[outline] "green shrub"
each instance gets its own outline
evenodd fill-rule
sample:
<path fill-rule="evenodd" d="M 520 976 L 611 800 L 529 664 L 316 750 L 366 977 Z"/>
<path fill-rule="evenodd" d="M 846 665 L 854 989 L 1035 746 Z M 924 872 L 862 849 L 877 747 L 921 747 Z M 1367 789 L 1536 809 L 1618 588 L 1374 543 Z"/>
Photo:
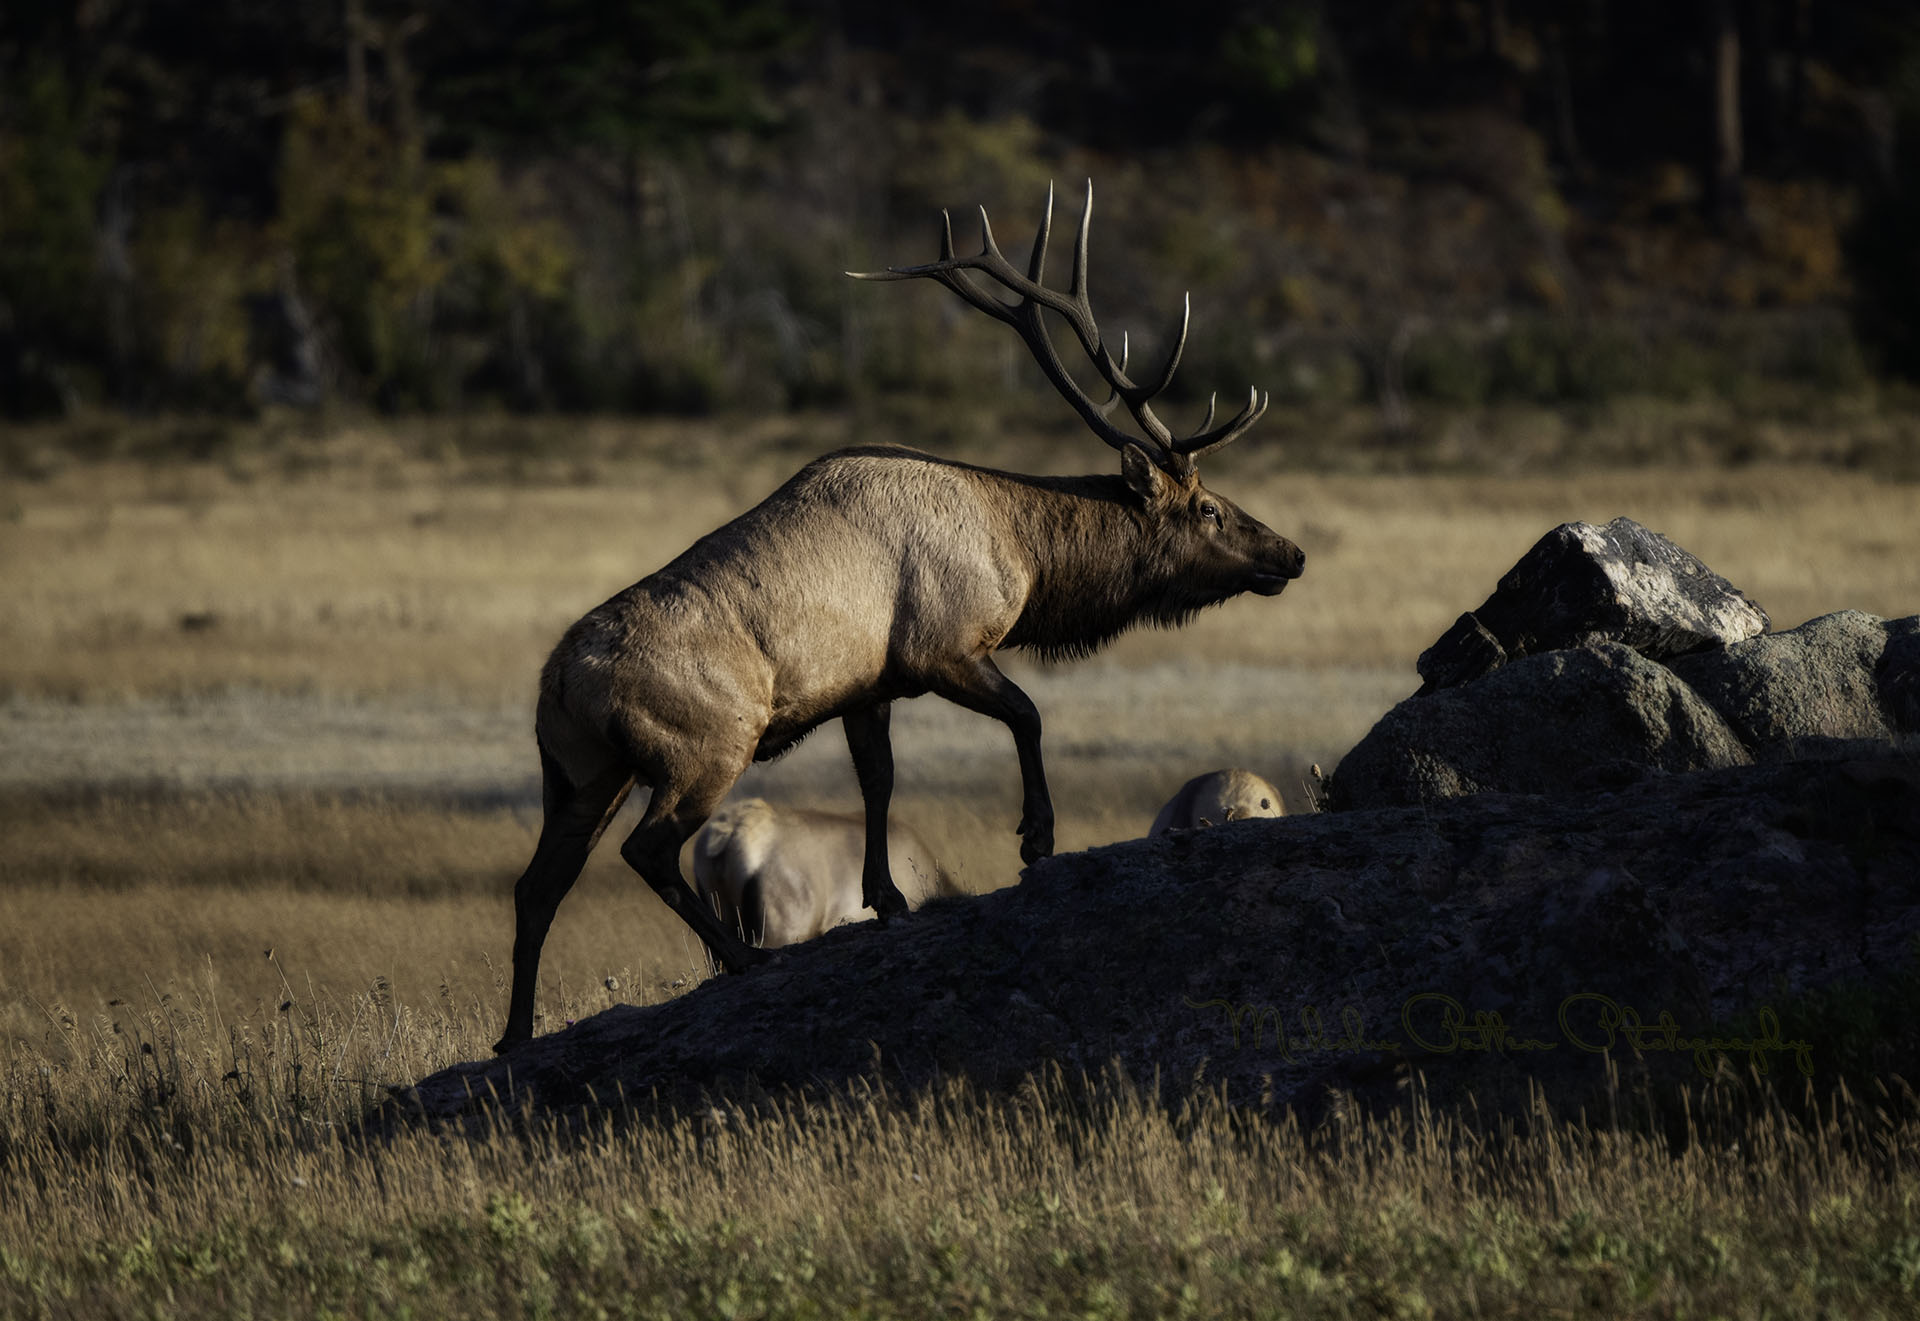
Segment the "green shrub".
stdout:
<path fill-rule="evenodd" d="M 1494 366 L 1485 344 L 1449 330 L 1441 330 L 1415 339 L 1408 349 L 1404 367 L 1406 386 L 1411 394 L 1454 405 L 1473 406 L 1485 402 L 1494 385 Z"/>
<path fill-rule="evenodd" d="M 1693 337 L 1674 335 L 1659 339 L 1650 350 L 1647 377 L 1648 393 L 1674 399 L 1691 399 L 1710 393 L 1715 389 L 1716 373 L 1712 354 Z"/>
<path fill-rule="evenodd" d="M 0 318 L 10 311 L 11 326 L 0 321 L 0 411 L 15 416 L 56 413 L 76 402 L 80 377 L 66 366 L 72 360 L 101 361 L 109 356 L 105 309 L 96 272 L 96 210 L 110 170 L 110 157 L 93 139 L 98 98 L 88 89 L 75 89 L 51 60 L 28 66 L 15 89 L 0 88 L 0 246 Z M 3 341 L 15 336 L 24 351 L 11 363 Z"/>
<path fill-rule="evenodd" d="M 246 298 L 265 281 L 255 236 L 237 223 L 209 224 L 197 197 L 180 204 L 157 208 L 142 215 L 133 244 L 136 318 L 142 356 L 163 385 L 159 388 L 170 405 L 228 411 L 239 407 L 244 400 L 250 357 L 250 332 Z"/>
<path fill-rule="evenodd" d="M 1514 324 L 1495 340 L 1493 352 L 1493 391 L 1501 397 L 1544 403 L 1554 402 L 1561 397 L 1564 388 L 1566 347 L 1565 336 L 1555 327 L 1543 321 L 1525 320 Z"/>
<path fill-rule="evenodd" d="M 1307 340 L 1285 346 L 1260 368 L 1258 383 L 1270 392 L 1274 402 L 1296 404 L 1351 403 L 1364 397 L 1368 389 L 1366 371 L 1351 349 L 1344 345 L 1326 340 Z"/>
<path fill-rule="evenodd" d="M 1596 401 L 1645 391 L 1647 382 L 1646 355 L 1640 340 L 1623 326 L 1601 323 L 1585 326 L 1565 340 L 1565 356 L 1561 371 L 1563 396 L 1573 400 Z"/>
<path fill-rule="evenodd" d="M 999 214 L 995 237 L 1004 246 L 1027 241 L 1054 173 L 1041 151 L 1041 130 L 1031 119 L 1019 114 L 984 122 L 951 109 L 941 116 L 909 130 L 894 181 L 911 212 L 936 215 L 941 207 L 955 207 L 956 247 L 972 248 L 977 215 L 971 207 L 998 199 L 1017 200 L 1022 214 L 1032 219 L 1008 227 L 1009 217 Z M 1077 187 L 1064 190 L 1077 195 Z"/>
<path fill-rule="evenodd" d="M 430 358 L 426 344 L 429 297 L 445 276 L 446 260 L 436 246 L 432 196 L 418 150 L 382 127 L 352 114 L 341 101 L 309 95 L 294 103 L 282 151 L 278 237 L 292 255 L 298 286 L 319 306 L 344 365 L 388 404 L 424 403 L 437 394 L 423 378 Z"/>
<path fill-rule="evenodd" d="M 1784 373 L 1828 392 L 1854 393 L 1867 385 L 1871 377 L 1866 351 L 1852 325 L 1823 321 L 1799 326 L 1788 347 Z"/>

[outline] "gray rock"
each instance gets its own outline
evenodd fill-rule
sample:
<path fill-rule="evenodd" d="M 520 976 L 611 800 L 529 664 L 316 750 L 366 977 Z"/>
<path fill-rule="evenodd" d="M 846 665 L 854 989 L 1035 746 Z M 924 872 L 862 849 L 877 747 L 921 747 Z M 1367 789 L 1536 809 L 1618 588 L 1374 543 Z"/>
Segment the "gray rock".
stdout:
<path fill-rule="evenodd" d="M 1901 726 L 1912 727 L 1914 688 L 1914 637 L 1920 618 L 1894 624 L 1860 611 L 1843 611 L 1813 619 L 1788 632 L 1757 637 L 1726 648 L 1673 660 L 1669 667 L 1722 716 L 1759 760 L 1778 760 L 1821 754 L 1835 745 L 1863 740 L 1888 741 Z M 1899 631 L 1897 648 L 1890 646 L 1890 632 Z"/>
<path fill-rule="evenodd" d="M 1657 661 L 1735 642 L 1766 631 L 1767 613 L 1690 553 L 1624 516 L 1600 527 L 1584 523 L 1566 523 L 1548 533 L 1501 578 L 1495 591 L 1481 607 L 1463 616 L 1417 660 L 1425 694 L 1476 679 L 1520 657 L 1607 641 L 1620 642 Z"/>
<path fill-rule="evenodd" d="M 1913 736 L 1920 735 L 1920 616 L 1888 622 L 1889 640 L 1875 673 L 1882 711 L 1889 725 L 1898 735 Z"/>
<path fill-rule="evenodd" d="M 1471 684 L 1409 698 L 1391 710 L 1341 762 L 1332 779 L 1329 804 L 1337 810 L 1431 803 L 1490 790 L 1523 793 L 1558 793 L 1625 784 L 1652 773 L 1690 771 L 1747 764 L 1752 760 L 1726 721 L 1669 670 L 1622 643 L 1608 643 L 1524 657 Z"/>

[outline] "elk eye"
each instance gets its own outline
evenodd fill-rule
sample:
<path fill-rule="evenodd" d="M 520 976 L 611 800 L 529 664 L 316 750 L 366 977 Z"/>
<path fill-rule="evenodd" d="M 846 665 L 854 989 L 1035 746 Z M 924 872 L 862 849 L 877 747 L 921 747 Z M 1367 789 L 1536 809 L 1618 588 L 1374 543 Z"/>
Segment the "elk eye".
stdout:
<path fill-rule="evenodd" d="M 1204 518 L 1209 519 L 1219 525 L 1221 521 L 1220 511 L 1217 505 L 1212 502 L 1203 502 L 1199 508 L 1199 513 Z"/>

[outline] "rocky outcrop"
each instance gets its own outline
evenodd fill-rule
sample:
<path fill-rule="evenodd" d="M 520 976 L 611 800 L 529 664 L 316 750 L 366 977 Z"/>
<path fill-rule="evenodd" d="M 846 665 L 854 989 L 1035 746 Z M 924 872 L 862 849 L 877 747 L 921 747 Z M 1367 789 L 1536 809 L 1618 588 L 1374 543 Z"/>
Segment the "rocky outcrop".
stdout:
<path fill-rule="evenodd" d="M 1817 618 L 1793 630 L 1657 663 L 1618 643 L 1607 643 L 1520 659 L 1474 682 L 1407 699 L 1394 708 L 1338 764 L 1326 800 L 1334 810 L 1421 804 L 1487 791 L 1553 793 L 1619 785 L 1641 776 L 1798 758 L 1872 755 L 1920 732 L 1920 616 L 1891 622 L 1854 610 Z"/>
<path fill-rule="evenodd" d="M 1629 519 L 1619 517 L 1603 527 L 1573 522 L 1554 529 L 1523 556 L 1479 609 L 1465 614 L 1418 659 L 1423 687 L 1387 714 L 1337 767 L 1326 800 L 1335 810 L 1430 803 L 1487 791 L 1553 793 L 1624 783 L 1637 777 L 1812 756 L 1866 755 L 1920 729 L 1920 618 L 1890 622 L 1852 610 L 1821 617 L 1784 634 L 1766 634 L 1767 614 L 1688 552 Z"/>
<path fill-rule="evenodd" d="M 1821 745 L 1862 740 L 1888 741 L 1904 730 L 1918 730 L 1900 697 L 1914 667 L 1910 639 L 1920 633 L 1920 617 L 1890 622 L 1860 611 L 1844 611 L 1811 620 L 1795 629 L 1672 661 L 1672 670 L 1722 715 L 1757 758 L 1781 760 L 1821 751 Z M 1901 639 L 1902 649 L 1889 656 L 1894 638 Z M 1892 686 L 1891 702 L 1882 691 L 1883 684 Z"/>
<path fill-rule="evenodd" d="M 1341 762 L 1331 782 L 1329 805 L 1336 810 L 1425 804 L 1482 792 L 1562 793 L 1597 787 L 1619 787 L 1648 774 L 1693 771 L 1746 764 L 1752 759 L 1727 722 L 1671 671 L 1626 646 L 1611 642 L 1522 658 L 1473 683 L 1409 699 L 1392 709 Z"/>
<path fill-rule="evenodd" d="M 1764 611 L 1701 561 L 1660 534 L 1622 516 L 1599 528 L 1585 523 L 1566 523 L 1546 534 L 1500 580 L 1493 594 L 1476 610 L 1466 613 L 1417 660 L 1425 694 L 1477 679 L 1521 657 L 1609 642 L 1622 643 L 1656 661 L 1737 642 L 1764 632 L 1770 624 Z"/>
<path fill-rule="evenodd" d="M 745 976 L 720 978 L 662 1005 L 614 1008 L 495 1060 L 456 1066 L 426 1079 L 373 1117 L 375 1124 L 485 1125 L 490 1108 L 569 1113 L 630 1103 L 702 1113 L 712 1097 L 779 1098 L 878 1080 L 909 1090 L 962 1074 L 984 1088 L 1010 1088 L 1046 1066 L 1098 1073 L 1112 1062 L 1168 1093 L 1216 1085 L 1239 1103 L 1317 1113 L 1335 1088 L 1371 1105 L 1400 1105 L 1416 1072 L 1438 1102 L 1473 1095 L 1483 1114 L 1523 1105 L 1530 1082 L 1564 1105 L 1599 1093 L 1609 1061 L 1626 1083 L 1698 1080 L 1722 1060 L 1780 1071 L 1825 1067 L 1827 1043 L 1769 1037 L 1762 1025 L 1733 1045 L 1695 1046 L 1712 1031 L 1801 990 L 1874 975 L 1904 963 L 1920 928 L 1920 772 L 1902 760 L 1755 765 L 1556 797 L 1486 793 L 1433 806 L 1248 821 L 1042 861 L 1019 886 L 977 898 L 942 900 L 893 925 L 840 928 Z"/>

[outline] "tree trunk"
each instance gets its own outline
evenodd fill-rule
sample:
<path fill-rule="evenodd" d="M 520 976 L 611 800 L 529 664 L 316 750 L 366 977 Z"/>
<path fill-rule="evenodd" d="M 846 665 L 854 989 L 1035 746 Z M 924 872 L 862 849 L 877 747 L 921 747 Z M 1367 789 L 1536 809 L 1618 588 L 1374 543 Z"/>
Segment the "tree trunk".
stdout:
<path fill-rule="evenodd" d="M 344 27 L 347 97 L 348 111 L 355 119 L 365 121 L 367 114 L 366 40 L 367 28 L 363 0 L 345 0 L 344 15 Z"/>
<path fill-rule="evenodd" d="M 1335 155 L 1347 162 L 1364 165 L 1369 151 L 1369 139 L 1345 53 L 1332 24 L 1324 0 L 1310 0 L 1320 61 L 1325 73 L 1326 109 L 1319 126 L 1322 139 Z"/>
<path fill-rule="evenodd" d="M 417 113 L 416 87 L 404 45 L 426 25 L 427 14 L 416 12 L 405 19 L 387 26 L 382 35 L 381 43 L 386 65 L 387 80 L 392 101 L 391 108 L 395 135 L 412 160 L 418 161 L 422 145 Z"/>
<path fill-rule="evenodd" d="M 1786 118 L 1787 130 L 1786 143 L 1790 158 L 1795 164 L 1799 164 L 1804 136 L 1805 115 L 1808 96 L 1808 67 L 1811 57 L 1811 0 L 1792 0 L 1791 60 Z"/>
<path fill-rule="evenodd" d="M 1482 35 L 1486 53 L 1496 59 L 1505 59 L 1508 43 L 1507 0 L 1484 0 L 1482 15 L 1483 21 Z"/>
<path fill-rule="evenodd" d="M 1740 42 L 1735 0 L 1711 0 L 1713 67 L 1713 141 L 1709 196 L 1715 218 L 1723 223 L 1737 220 L 1743 213 L 1742 177 L 1744 168 L 1740 92 Z"/>
<path fill-rule="evenodd" d="M 1588 172 L 1581 149 L 1575 119 L 1571 70 L 1567 55 L 1567 43 L 1564 25 L 1559 19 L 1549 22 L 1546 29 L 1547 67 L 1553 111 L 1554 135 L 1561 159 L 1568 172 L 1577 179 L 1584 179 Z"/>

